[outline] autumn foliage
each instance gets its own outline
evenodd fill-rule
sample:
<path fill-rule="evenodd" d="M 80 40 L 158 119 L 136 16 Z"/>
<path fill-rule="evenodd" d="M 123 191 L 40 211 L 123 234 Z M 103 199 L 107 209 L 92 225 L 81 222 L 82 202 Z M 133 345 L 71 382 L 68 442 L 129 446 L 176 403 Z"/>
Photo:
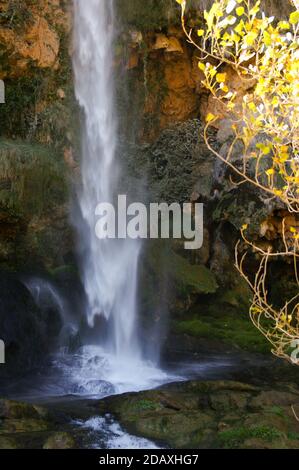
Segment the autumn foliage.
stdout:
<path fill-rule="evenodd" d="M 214 2 L 210 10 L 204 12 L 204 18 L 198 28 L 188 29 L 186 15 L 187 0 L 176 0 L 181 5 L 182 25 L 188 40 L 198 51 L 198 65 L 204 77 L 202 82 L 218 104 L 215 109 L 222 109 L 231 125 L 230 143 L 225 153 L 217 151 L 209 141 L 209 127 L 217 125 L 221 116 L 217 112 L 208 114 L 206 118 L 205 135 L 206 144 L 215 156 L 224 162 L 235 176 L 232 180 L 236 187 L 246 183 L 252 184 L 269 201 L 276 202 L 296 219 L 299 209 L 299 6 L 294 2 L 294 10 L 286 20 L 269 17 L 261 10 L 261 1 L 241 0 L 219 0 Z M 242 238 L 247 250 L 240 251 L 240 242 L 236 248 L 236 267 L 251 287 L 253 294 L 250 316 L 253 322 L 272 344 L 274 354 L 290 359 L 292 351 L 299 343 L 299 293 L 286 301 L 281 309 L 271 305 L 268 293 L 268 267 L 271 260 L 282 259 L 293 264 L 295 281 L 299 287 L 297 264 L 299 256 L 299 232 L 296 224 L 289 226 L 283 217 L 280 244 L 277 250 L 261 248 L 246 235 L 248 227 L 245 222 L 241 231 Z M 231 88 L 226 71 L 229 66 L 242 82 L 246 82 L 248 92 L 240 98 L 236 90 Z M 259 267 L 254 277 L 245 274 L 246 256 L 251 250 L 259 255 Z M 241 161 L 235 160 L 236 149 L 242 153 Z"/>

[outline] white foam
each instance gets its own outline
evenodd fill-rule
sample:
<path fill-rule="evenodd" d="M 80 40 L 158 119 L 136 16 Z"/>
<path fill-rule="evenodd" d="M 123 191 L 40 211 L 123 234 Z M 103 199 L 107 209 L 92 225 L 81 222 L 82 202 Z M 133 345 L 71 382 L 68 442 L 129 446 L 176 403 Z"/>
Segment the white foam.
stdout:
<path fill-rule="evenodd" d="M 98 417 L 98 416 L 91 418 L 85 422 L 81 421 L 77 421 L 76 424 L 92 431 L 92 440 L 97 441 L 92 444 L 93 448 L 124 449 L 159 449 L 159 447 L 152 441 L 129 434 L 124 431 L 119 424 L 112 419 L 109 415 L 102 417 Z M 102 445 L 99 444 L 100 441 Z"/>

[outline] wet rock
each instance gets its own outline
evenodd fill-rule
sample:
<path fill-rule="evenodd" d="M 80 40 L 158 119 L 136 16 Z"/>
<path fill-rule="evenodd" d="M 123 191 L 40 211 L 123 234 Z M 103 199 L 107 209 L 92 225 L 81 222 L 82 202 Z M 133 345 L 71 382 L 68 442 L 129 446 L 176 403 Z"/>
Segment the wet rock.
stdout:
<path fill-rule="evenodd" d="M 225 381 L 214 381 L 206 382 L 193 381 L 185 383 L 170 384 L 157 390 L 106 398 L 98 405 L 102 411 L 108 409 L 132 432 L 145 437 L 162 441 L 173 447 L 180 448 L 245 448 L 295 448 L 299 443 L 299 423 L 287 413 L 284 403 L 292 398 L 283 396 L 282 390 L 264 389 L 241 382 Z M 280 404 L 269 407 L 269 402 L 265 403 L 258 414 L 254 411 L 252 404 L 258 395 L 277 392 L 275 402 Z M 283 389 L 287 393 L 288 385 L 284 385 Z"/>
<path fill-rule="evenodd" d="M 0 449 L 3 450 L 10 450 L 17 449 L 18 447 L 17 443 L 13 438 L 1 437 L 0 435 Z"/>
<path fill-rule="evenodd" d="M 136 429 L 137 433 L 145 437 L 149 437 L 152 439 L 156 439 L 161 441 L 170 442 L 177 448 L 187 447 L 191 445 L 191 442 L 195 447 L 202 440 L 204 433 L 209 427 L 213 425 L 213 417 L 205 413 L 199 412 L 185 412 L 183 413 L 167 415 L 162 414 L 156 418 L 149 416 L 136 421 Z"/>
<path fill-rule="evenodd" d="M 43 446 L 43 449 L 50 449 L 54 450 L 67 449 L 75 449 L 77 446 L 76 442 L 72 435 L 68 433 L 64 432 L 60 432 L 53 435 L 49 437 Z"/>
<path fill-rule="evenodd" d="M 0 399 L 0 418 L 3 419 L 28 419 L 26 418 L 33 419 L 37 419 L 41 416 L 39 412 L 34 406 L 27 404 L 18 402 L 4 399 Z"/>
<path fill-rule="evenodd" d="M 8 419 L 3 422 L 0 428 L 0 434 L 11 434 L 26 433 L 30 433 L 43 432 L 49 430 L 49 422 L 39 419 L 31 419 L 27 418 L 25 419 Z"/>
<path fill-rule="evenodd" d="M 55 310 L 51 312 L 51 322 L 49 325 L 47 315 L 40 309 L 36 305 L 30 293 L 24 285 L 13 275 L 6 272 L 0 271 L 0 289 L 1 293 L 0 302 L 0 338 L 5 342 L 5 349 L 6 363 L 0 367 L 0 378 L 12 376 L 22 376 L 43 364 L 46 360 L 59 331 L 60 325 L 58 321 L 55 329 Z"/>
<path fill-rule="evenodd" d="M 15 401 L 4 399 L 0 399 L 0 435 L 2 440 L 9 434 L 15 435 L 16 434 L 42 432 L 47 431 L 52 425 L 52 420 L 46 409 L 42 407 L 36 407 L 32 405 Z"/>
<path fill-rule="evenodd" d="M 284 406 L 299 405 L 299 394 L 291 393 L 287 391 L 278 391 L 272 390 L 267 392 L 263 391 L 256 397 L 251 401 L 251 406 L 256 409 L 261 409 L 266 407 L 275 406 Z"/>
<path fill-rule="evenodd" d="M 250 394 L 246 393 L 240 393 L 231 391 L 229 394 L 226 392 L 220 392 L 212 394 L 210 399 L 211 401 L 211 406 L 213 410 L 220 411 L 227 411 L 235 409 L 242 410 L 246 408 L 247 404 Z"/>

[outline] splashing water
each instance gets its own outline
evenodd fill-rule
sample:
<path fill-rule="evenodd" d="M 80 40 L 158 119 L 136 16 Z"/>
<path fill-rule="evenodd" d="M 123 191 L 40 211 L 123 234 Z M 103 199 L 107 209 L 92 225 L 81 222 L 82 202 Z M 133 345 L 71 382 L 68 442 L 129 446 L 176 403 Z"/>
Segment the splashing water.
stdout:
<path fill-rule="evenodd" d="M 88 302 L 87 312 L 89 324 L 93 327 L 96 316 L 105 317 L 109 328 L 106 348 L 119 357 L 141 359 L 141 355 L 136 326 L 136 306 L 137 272 L 140 246 L 138 241 L 126 240 L 97 240 L 95 233 L 96 218 L 95 213 L 96 206 L 103 202 L 113 203 L 116 196 L 120 172 L 115 156 L 116 148 L 117 125 L 114 105 L 113 60 L 114 20 L 113 1 L 97 0 L 74 0 L 75 21 L 74 26 L 74 58 L 75 90 L 77 99 L 84 113 L 82 156 L 82 184 L 78 194 L 79 205 L 81 216 L 76 224 L 78 229 L 82 262 L 82 275 Z"/>
<path fill-rule="evenodd" d="M 124 431 L 121 427 L 109 414 L 103 417 L 96 416 L 85 421 L 77 421 L 74 423 L 82 428 L 90 430 L 90 440 L 94 443 L 90 446 L 94 449 L 144 449 L 159 449 L 159 447 L 153 442 L 146 439 L 131 435 Z"/>

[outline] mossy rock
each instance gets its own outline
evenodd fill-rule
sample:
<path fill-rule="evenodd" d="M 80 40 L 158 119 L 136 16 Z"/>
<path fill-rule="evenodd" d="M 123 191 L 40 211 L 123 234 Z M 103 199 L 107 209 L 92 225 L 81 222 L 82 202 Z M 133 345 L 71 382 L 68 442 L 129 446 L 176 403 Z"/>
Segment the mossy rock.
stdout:
<path fill-rule="evenodd" d="M 54 450 L 67 449 L 75 449 L 77 446 L 76 442 L 72 435 L 68 433 L 64 432 L 58 432 L 60 433 L 56 433 L 49 437 L 43 446 L 43 449 L 50 449 Z"/>
<path fill-rule="evenodd" d="M 270 347 L 265 339 L 256 329 L 250 321 L 248 316 L 231 314 L 224 314 L 217 318 L 205 315 L 200 315 L 189 319 L 173 320 L 172 325 L 173 331 L 177 334 L 185 334 L 199 339 L 204 338 L 221 341 L 231 347 L 242 349 L 248 351 L 266 353 L 270 353 Z"/>
<path fill-rule="evenodd" d="M 15 439 L 3 436 L 0 436 L 0 450 L 13 450 L 18 449 L 18 445 Z"/>
<path fill-rule="evenodd" d="M 171 443 L 175 448 L 187 448 L 191 445 L 196 447 L 203 441 L 205 431 L 210 427 L 213 427 L 214 422 L 213 417 L 206 413 L 190 411 L 182 413 L 156 416 L 150 416 L 138 419 L 135 423 L 137 433 L 149 438 Z"/>
<path fill-rule="evenodd" d="M 0 140 L 0 171 L 2 184 L 0 184 L 0 208 L 13 214 L 26 216 L 31 218 L 35 215 L 40 215 L 50 209 L 57 204 L 63 204 L 66 200 L 67 193 L 66 174 L 64 164 L 58 157 L 57 153 L 50 147 L 34 144 L 4 140 Z"/>
<path fill-rule="evenodd" d="M 222 447 L 227 448 L 237 448 L 257 446 L 256 448 L 261 447 L 265 448 L 265 444 L 273 443 L 275 440 L 275 448 L 280 447 L 280 445 L 276 442 L 285 436 L 278 429 L 268 426 L 258 425 L 250 427 L 238 427 L 223 431 L 218 434 L 218 437 Z M 258 444 L 256 439 L 259 439 Z M 268 448 L 270 447 L 266 445 Z"/>
<path fill-rule="evenodd" d="M 116 6 L 118 16 L 124 24 L 143 30 L 155 30 L 164 28 L 169 25 L 180 25 L 180 10 L 179 6 L 175 0 L 147 0 L 145 3 L 144 0 L 117 0 Z M 281 0 L 263 0 L 262 5 L 268 14 L 288 15 L 290 11 L 290 7 L 287 3 L 282 9 Z M 201 16 L 204 10 L 211 7 L 213 0 L 189 0 L 187 3 L 187 11 L 190 11 L 190 16 L 194 19 L 197 14 Z"/>
<path fill-rule="evenodd" d="M 147 3 L 142 0 L 126 0 L 125 2 L 122 0 L 117 0 L 116 5 L 118 18 L 119 17 L 123 24 L 145 31 L 149 31 L 162 28 L 173 22 L 179 25 L 179 19 L 180 19 L 178 6 L 171 0 L 147 0 Z"/>
<path fill-rule="evenodd" d="M 49 422 L 39 419 L 25 419 L 11 419 L 5 420 L 0 426 L 0 434 L 11 434 L 24 433 L 43 432 L 49 430 Z"/>
<path fill-rule="evenodd" d="M 0 431 L 0 435 L 20 433 L 41 432 L 48 430 L 51 425 L 51 419 L 46 409 L 42 407 L 38 407 L 25 403 L 4 399 L 0 400 L 0 420 L 1 418 Z"/>
<path fill-rule="evenodd" d="M 218 287 L 215 277 L 209 269 L 202 265 L 191 265 L 187 259 L 173 252 L 170 256 L 169 261 L 169 272 L 173 279 L 180 293 L 195 294 L 212 294 L 217 291 Z"/>
<path fill-rule="evenodd" d="M 129 432 L 166 444 L 173 448 L 294 448 L 298 445 L 299 429 L 299 423 L 291 416 L 292 410 L 284 405 L 290 384 L 277 386 L 273 392 L 277 393 L 275 403 L 279 403 L 275 408 L 266 406 L 257 413 L 254 409 L 254 400 L 261 394 L 271 393 L 271 388 L 267 387 L 263 388 L 240 382 L 216 381 L 195 381 L 175 383 L 164 386 L 157 390 L 126 394 L 107 398 L 99 403 L 100 413 L 111 412 L 126 427 Z"/>
<path fill-rule="evenodd" d="M 33 406 L 28 404 L 10 400 L 2 399 L 0 402 L 0 418 L 3 419 L 39 419 L 40 415 L 37 409 Z"/>

